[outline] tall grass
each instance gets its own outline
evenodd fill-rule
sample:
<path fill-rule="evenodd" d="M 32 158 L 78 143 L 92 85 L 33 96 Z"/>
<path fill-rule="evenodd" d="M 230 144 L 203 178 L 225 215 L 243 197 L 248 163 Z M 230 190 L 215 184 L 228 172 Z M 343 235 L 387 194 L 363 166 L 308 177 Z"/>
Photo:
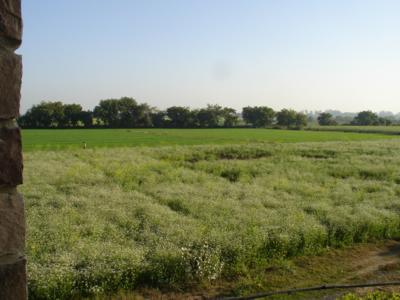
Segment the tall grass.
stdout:
<path fill-rule="evenodd" d="M 107 149 L 25 153 L 25 183 L 20 189 L 25 196 L 27 227 L 28 287 L 30 299 L 67 299 L 77 292 L 101 292 L 135 288 L 142 285 L 158 287 L 170 286 L 181 287 L 192 281 L 210 280 L 235 273 L 243 268 L 251 268 L 271 260 L 285 260 L 295 256 L 375 239 L 395 238 L 399 236 L 400 222 L 400 158 L 399 154 L 400 140 L 378 140 L 380 141 L 240 145 Z"/>

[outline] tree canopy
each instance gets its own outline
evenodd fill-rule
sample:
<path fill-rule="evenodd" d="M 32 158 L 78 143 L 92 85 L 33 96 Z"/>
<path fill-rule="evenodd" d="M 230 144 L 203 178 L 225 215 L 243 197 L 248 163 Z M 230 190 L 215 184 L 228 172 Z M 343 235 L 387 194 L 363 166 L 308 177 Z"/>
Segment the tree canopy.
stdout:
<path fill-rule="evenodd" d="M 302 127 L 307 125 L 308 120 L 306 115 L 298 113 L 295 111 L 291 109 L 282 109 L 282 110 L 276 113 L 277 123 L 277 125 L 281 126 L 285 126 L 289 128 L 292 127 Z"/>
<path fill-rule="evenodd" d="M 248 106 L 243 108 L 242 115 L 243 119 L 246 123 L 247 124 L 252 124 L 253 127 L 263 127 L 271 125 L 274 119 L 275 115 L 275 111 L 271 108 L 264 106 L 256 107 L 258 106 L 252 107 Z"/>
<path fill-rule="evenodd" d="M 329 113 L 320 113 L 320 114 L 317 119 L 319 124 L 319 125 L 323 126 L 330 125 L 337 125 L 337 122 L 333 119 L 333 115 Z"/>
<path fill-rule="evenodd" d="M 240 114 L 246 124 L 241 127 L 250 124 L 255 128 L 263 128 L 274 125 L 290 128 L 300 128 L 315 120 L 312 116 L 297 112 L 292 109 L 286 109 L 276 112 L 271 108 L 266 106 L 243 107 L 241 114 L 231 107 L 223 107 L 217 104 L 207 104 L 206 108 L 195 109 L 179 106 L 173 106 L 164 110 L 160 110 L 145 103 L 139 103 L 131 97 L 122 97 L 118 99 L 108 99 L 100 100 L 98 105 L 94 107 L 93 111 L 83 111 L 81 104 L 64 104 L 60 102 L 47 102 L 43 101 L 33 106 L 23 115 L 17 118 L 18 125 L 23 128 L 49 128 L 53 127 L 64 128 L 81 127 L 134 128 L 146 128 L 150 127 L 163 128 L 214 128 L 223 127 L 227 128 L 238 126 Z M 388 126 L 397 121 L 394 115 L 385 117 L 368 110 L 359 112 L 355 117 L 349 116 L 333 116 L 339 111 L 328 110 L 324 112 L 319 111 L 318 121 L 319 125 L 336 125 L 345 122 L 351 125 L 375 125 Z"/>
<path fill-rule="evenodd" d="M 22 127 L 33 128 L 38 128 L 43 127 L 45 128 L 53 126 L 62 127 L 69 127 L 76 126 L 80 123 L 86 127 L 90 127 L 92 124 L 92 117 L 90 112 L 83 112 L 80 104 L 62 104 L 62 102 L 47 102 L 43 101 L 37 105 L 33 105 L 32 108 L 27 111 L 25 115 L 17 118 L 18 125 Z"/>
<path fill-rule="evenodd" d="M 352 123 L 354 125 L 361 125 L 365 126 L 370 125 L 380 125 L 378 120 L 378 116 L 374 113 L 372 111 L 368 110 L 369 111 L 363 111 L 359 112 Z"/>

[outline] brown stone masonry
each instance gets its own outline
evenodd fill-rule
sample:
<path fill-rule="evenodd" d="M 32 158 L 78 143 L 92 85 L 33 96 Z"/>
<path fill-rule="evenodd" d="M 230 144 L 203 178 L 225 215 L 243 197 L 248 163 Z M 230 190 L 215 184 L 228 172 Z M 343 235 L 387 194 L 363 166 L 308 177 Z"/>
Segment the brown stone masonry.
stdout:
<path fill-rule="evenodd" d="M 4 193 L 0 194 L 0 214 L 3 218 L 0 218 L 0 227 L 1 231 L 0 240 L 0 253 L 6 254 L 15 253 L 23 253 L 25 246 L 25 228 L 24 205 L 24 200 L 23 196 L 14 191 L 10 190 L 8 194 Z"/>
<path fill-rule="evenodd" d="M 0 0 L 0 36 L 2 40 L 1 47 L 8 49 L 12 51 L 16 50 L 21 44 L 22 40 L 22 28 L 21 5 L 21 0 Z"/>
<path fill-rule="evenodd" d="M 0 117 L 5 119 L 14 118 L 19 116 L 20 100 L 20 95 L 22 72 L 22 57 L 11 52 L 11 53 L 4 51 L 3 53 L 0 49 Z"/>
<path fill-rule="evenodd" d="M 22 172 L 23 168 L 22 159 L 22 152 L 21 133 L 19 127 L 9 127 L 3 125 L 0 129 L 0 162 L 1 160 L 0 169 L 0 186 L 6 185 L 10 185 L 15 186 L 23 183 Z"/>
<path fill-rule="evenodd" d="M 27 285 L 26 262 L 24 255 L 25 245 L 25 231 L 24 198 L 17 190 L 17 186 L 23 183 L 22 173 L 23 169 L 21 133 L 13 119 L 19 116 L 21 82 L 22 78 L 22 57 L 13 53 L 21 44 L 22 31 L 21 0 L 0 0 L 0 300 L 27 300 Z"/>

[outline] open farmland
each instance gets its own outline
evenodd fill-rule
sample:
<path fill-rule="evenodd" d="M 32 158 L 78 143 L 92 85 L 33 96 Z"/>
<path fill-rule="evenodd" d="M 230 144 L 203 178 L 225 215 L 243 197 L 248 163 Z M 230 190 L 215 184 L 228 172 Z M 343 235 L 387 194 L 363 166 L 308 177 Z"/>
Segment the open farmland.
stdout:
<path fill-rule="evenodd" d="M 45 299 L 66 298 L 79 291 L 100 292 L 134 288 L 145 285 L 156 287 L 179 286 L 202 280 L 211 281 L 217 278 L 231 275 L 239 270 L 267 264 L 272 261 L 287 261 L 296 256 L 376 239 L 396 238 L 400 236 L 400 139 L 386 139 L 371 141 L 340 141 L 319 143 L 267 144 L 154 147 L 25 152 L 25 184 L 18 189 L 25 195 L 27 230 L 27 250 L 30 299 Z"/>
<path fill-rule="evenodd" d="M 82 149 L 84 141 L 87 145 L 87 149 L 108 148 L 133 147 L 143 146 L 152 147 L 174 145 L 215 145 L 238 143 L 245 143 L 245 142 L 211 139 L 194 138 L 188 137 L 164 135 L 139 134 L 135 134 L 123 129 L 67 129 L 63 130 L 51 129 L 41 129 L 37 130 L 33 129 L 22 130 L 23 152 L 32 151 L 52 151 Z"/>
<path fill-rule="evenodd" d="M 314 126 L 310 126 L 311 130 L 332 131 L 352 132 L 359 133 L 370 133 L 387 134 L 400 135 L 400 126 L 346 126 L 342 125 L 338 126 L 321 126 L 318 125 Z"/>
<path fill-rule="evenodd" d="M 399 138 L 400 136 L 392 136 L 381 134 L 362 134 L 346 132 L 320 132 L 262 129 L 65 129 L 61 130 L 53 129 L 27 129 L 22 130 L 23 148 L 24 152 L 31 151 L 41 151 L 45 150 L 50 151 L 82 149 L 83 142 L 86 142 L 88 149 L 129 147 L 146 146 L 150 147 L 165 146 L 188 145 L 210 145 L 243 144 L 255 142 L 295 143 L 300 142 L 345 141 L 367 140 Z"/>

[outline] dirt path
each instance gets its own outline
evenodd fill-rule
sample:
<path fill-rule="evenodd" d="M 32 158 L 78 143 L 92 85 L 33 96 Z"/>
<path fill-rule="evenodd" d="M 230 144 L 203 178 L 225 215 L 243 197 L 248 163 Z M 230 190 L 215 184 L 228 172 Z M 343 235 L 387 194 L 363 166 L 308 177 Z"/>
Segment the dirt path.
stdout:
<path fill-rule="evenodd" d="M 344 285 L 361 284 L 385 282 L 400 282 L 400 243 L 392 240 L 375 244 L 370 244 L 358 245 L 342 250 L 333 250 L 333 253 L 328 253 L 320 259 L 316 259 L 315 264 L 321 264 L 321 269 L 327 269 L 326 274 L 315 274 L 318 278 L 317 282 L 310 277 L 296 282 L 296 286 L 291 286 L 289 288 L 318 286 L 323 285 Z M 371 287 L 347 289 L 327 290 L 323 290 L 315 295 L 310 297 L 303 295 L 299 297 L 294 296 L 293 299 L 318 299 L 331 300 L 336 299 L 351 292 L 357 296 L 363 296 L 378 290 L 389 292 L 400 292 L 400 286 L 394 286 Z M 314 281 L 316 284 L 309 284 Z"/>
<path fill-rule="evenodd" d="M 371 251 L 368 258 L 354 261 L 353 265 L 357 270 L 352 274 L 344 279 L 344 281 L 349 280 L 353 277 L 357 276 L 361 277 L 368 274 L 372 274 L 380 269 L 391 269 L 390 265 L 392 265 L 400 263 L 400 244 L 394 244 L 389 247 L 385 247 L 384 249 L 378 249 L 375 251 Z"/>
<path fill-rule="evenodd" d="M 391 241 L 375 249 L 371 249 L 367 257 L 363 257 L 359 259 L 354 260 L 351 265 L 355 270 L 351 272 L 345 277 L 337 282 L 340 284 L 352 284 L 353 279 L 358 279 L 364 283 L 395 282 L 400 282 L 400 242 Z M 357 295 L 364 295 L 379 290 L 390 292 L 400 292 L 400 286 L 386 286 L 384 287 L 372 287 L 352 289 L 324 297 L 324 300 L 333 299 L 351 292 Z"/>

